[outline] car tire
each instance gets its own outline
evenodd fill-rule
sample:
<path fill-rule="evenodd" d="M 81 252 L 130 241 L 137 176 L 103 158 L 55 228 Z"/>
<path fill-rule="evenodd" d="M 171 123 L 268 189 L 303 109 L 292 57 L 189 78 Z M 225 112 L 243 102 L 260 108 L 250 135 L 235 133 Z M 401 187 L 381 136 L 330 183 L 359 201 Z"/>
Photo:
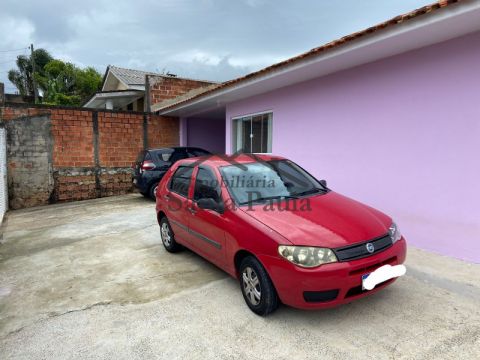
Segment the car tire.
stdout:
<path fill-rule="evenodd" d="M 171 227 L 167 218 L 163 217 L 160 222 L 160 235 L 162 242 L 162 243 L 167 251 L 171 253 L 175 253 L 180 251 L 184 248 L 179 244 L 177 243 Z"/>
<path fill-rule="evenodd" d="M 149 192 L 149 196 L 152 200 L 156 200 L 156 192 L 158 185 L 158 183 L 153 184 L 150 188 Z"/>
<path fill-rule="evenodd" d="M 260 262 L 254 256 L 248 256 L 242 260 L 239 269 L 239 278 L 241 290 L 246 303 L 251 310 L 258 315 L 265 316 L 275 311 L 279 305 L 278 295 L 268 274 Z"/>

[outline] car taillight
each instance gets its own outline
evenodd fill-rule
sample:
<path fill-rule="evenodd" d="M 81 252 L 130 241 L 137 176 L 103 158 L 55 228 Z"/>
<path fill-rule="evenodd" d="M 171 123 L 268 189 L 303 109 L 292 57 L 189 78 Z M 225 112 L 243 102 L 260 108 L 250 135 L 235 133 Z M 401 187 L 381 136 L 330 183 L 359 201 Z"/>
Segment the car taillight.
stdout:
<path fill-rule="evenodd" d="M 155 165 L 152 161 L 148 160 L 147 160 L 143 162 L 141 166 L 141 170 L 146 171 L 152 170 L 155 169 Z"/>

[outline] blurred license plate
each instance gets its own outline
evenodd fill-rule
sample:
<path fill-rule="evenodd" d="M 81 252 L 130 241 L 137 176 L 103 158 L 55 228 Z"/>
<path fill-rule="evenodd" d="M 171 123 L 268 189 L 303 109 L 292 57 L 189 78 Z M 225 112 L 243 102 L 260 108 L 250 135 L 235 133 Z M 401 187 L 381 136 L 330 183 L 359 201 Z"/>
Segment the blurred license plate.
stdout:
<path fill-rule="evenodd" d="M 368 274 L 366 274 L 362 275 L 362 290 L 366 290 L 364 286 L 364 282 L 368 277 L 370 274 L 369 272 Z"/>

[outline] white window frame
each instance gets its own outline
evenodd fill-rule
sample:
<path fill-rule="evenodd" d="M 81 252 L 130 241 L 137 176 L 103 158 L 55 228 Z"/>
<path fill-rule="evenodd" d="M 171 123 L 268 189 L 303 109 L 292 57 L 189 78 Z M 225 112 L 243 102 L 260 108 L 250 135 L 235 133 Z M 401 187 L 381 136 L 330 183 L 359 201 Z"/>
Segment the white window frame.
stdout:
<path fill-rule="evenodd" d="M 267 152 L 262 152 L 265 154 L 271 154 L 273 146 L 272 142 L 273 126 L 273 110 L 267 110 L 265 111 L 258 112 L 232 117 L 231 120 L 231 144 L 232 154 L 238 151 L 237 146 L 243 142 L 241 140 L 242 132 L 239 130 L 241 122 L 239 121 L 235 124 L 236 120 L 240 120 L 250 118 L 250 124 L 252 128 L 252 120 L 254 116 L 269 115 L 268 122 L 267 147 Z M 252 143 L 252 130 L 250 130 L 251 138 Z"/>

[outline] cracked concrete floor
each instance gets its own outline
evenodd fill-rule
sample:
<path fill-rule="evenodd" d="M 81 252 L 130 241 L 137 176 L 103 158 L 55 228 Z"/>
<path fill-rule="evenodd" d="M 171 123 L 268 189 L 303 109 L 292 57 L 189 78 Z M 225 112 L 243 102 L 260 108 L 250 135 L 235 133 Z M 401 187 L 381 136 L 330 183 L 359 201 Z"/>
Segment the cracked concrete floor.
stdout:
<path fill-rule="evenodd" d="M 410 247 L 407 265 L 407 275 L 378 294 L 336 309 L 310 312 L 292 309 L 284 306 L 268 318 L 256 317 L 244 304 L 237 283 L 209 263 L 188 251 L 175 255 L 167 254 L 160 244 L 153 203 L 135 194 L 10 212 L 4 226 L 0 249 L 0 355 L 1 359 L 50 359 L 89 358 L 141 359 L 145 358 L 192 359 L 224 358 L 233 359 L 316 359 L 321 358 L 350 359 L 480 359 L 480 266 L 432 254 Z"/>

